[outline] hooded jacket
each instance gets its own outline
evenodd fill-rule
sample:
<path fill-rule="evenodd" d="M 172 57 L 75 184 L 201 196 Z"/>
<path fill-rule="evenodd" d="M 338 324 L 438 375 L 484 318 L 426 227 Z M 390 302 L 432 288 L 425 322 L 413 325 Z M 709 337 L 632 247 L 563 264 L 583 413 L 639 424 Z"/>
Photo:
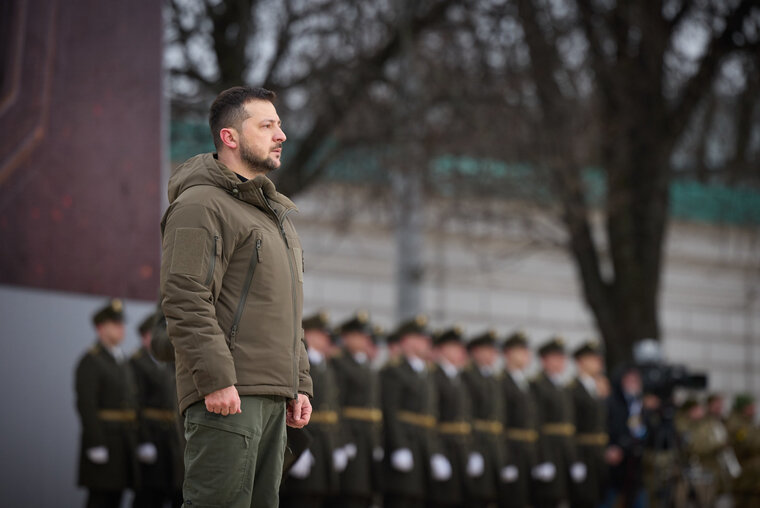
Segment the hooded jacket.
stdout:
<path fill-rule="evenodd" d="M 243 182 L 211 153 L 191 158 L 175 170 L 169 181 L 169 206 L 162 221 L 161 295 L 169 337 L 175 349 L 178 400 L 181 412 L 210 393 L 234 384 L 241 395 L 271 395 L 295 398 L 299 392 L 312 396 L 312 386 L 301 324 L 303 293 L 303 255 L 300 241 L 288 215 L 297 209 L 289 199 L 276 191 L 274 184 L 263 175 Z"/>

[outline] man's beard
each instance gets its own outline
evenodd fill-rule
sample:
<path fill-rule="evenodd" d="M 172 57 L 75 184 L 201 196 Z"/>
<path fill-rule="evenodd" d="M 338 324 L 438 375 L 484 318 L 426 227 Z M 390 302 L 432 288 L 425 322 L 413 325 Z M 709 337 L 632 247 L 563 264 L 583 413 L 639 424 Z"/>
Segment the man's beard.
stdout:
<path fill-rule="evenodd" d="M 242 142 L 240 144 L 240 153 L 242 161 L 245 163 L 252 172 L 257 173 L 263 172 L 266 174 L 276 170 L 278 167 L 273 159 L 268 157 L 264 158 L 257 157 L 249 148 L 247 145 Z"/>

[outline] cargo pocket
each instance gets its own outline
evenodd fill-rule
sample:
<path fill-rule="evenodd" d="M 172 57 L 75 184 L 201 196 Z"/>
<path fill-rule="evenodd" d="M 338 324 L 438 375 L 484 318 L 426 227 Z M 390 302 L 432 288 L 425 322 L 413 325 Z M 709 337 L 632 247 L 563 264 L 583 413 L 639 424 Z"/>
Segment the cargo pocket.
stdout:
<path fill-rule="evenodd" d="M 225 421 L 226 417 L 208 413 L 202 403 L 196 407 L 188 408 L 186 413 L 185 434 L 187 441 L 185 453 L 185 462 L 186 470 L 183 494 L 187 504 L 196 507 L 224 507 L 230 505 L 242 490 L 249 491 L 251 486 L 251 453 L 253 433 L 248 429 L 239 427 L 231 421 Z"/>

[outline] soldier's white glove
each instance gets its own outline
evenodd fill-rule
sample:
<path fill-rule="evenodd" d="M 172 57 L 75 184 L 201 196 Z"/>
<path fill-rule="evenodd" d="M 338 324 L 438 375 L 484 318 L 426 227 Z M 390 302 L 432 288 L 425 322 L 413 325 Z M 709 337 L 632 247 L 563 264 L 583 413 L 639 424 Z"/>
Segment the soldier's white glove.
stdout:
<path fill-rule="evenodd" d="M 448 459 L 443 454 L 432 454 L 430 461 L 431 473 L 434 480 L 439 481 L 446 481 L 450 479 L 452 475 L 452 468 Z"/>
<path fill-rule="evenodd" d="M 338 448 L 333 451 L 332 457 L 333 459 L 333 466 L 335 470 L 340 473 L 345 470 L 348 463 L 348 454 L 344 448 Z"/>
<path fill-rule="evenodd" d="M 556 468 L 554 464 L 547 462 L 538 465 L 533 468 L 532 473 L 534 478 L 541 481 L 546 482 L 550 482 L 555 478 L 556 474 Z"/>
<path fill-rule="evenodd" d="M 412 470 L 414 466 L 414 462 L 413 457 L 411 450 L 407 448 L 403 448 L 394 451 L 391 456 L 391 464 L 393 468 L 401 472 L 408 472 Z"/>
<path fill-rule="evenodd" d="M 355 444 L 353 443 L 348 443 L 342 448 L 344 449 L 349 460 L 353 459 L 356 457 L 357 453 L 357 448 Z"/>
<path fill-rule="evenodd" d="M 372 455 L 375 462 L 381 462 L 384 458 L 384 450 L 382 447 L 378 446 L 373 449 Z"/>
<path fill-rule="evenodd" d="M 86 450 L 86 454 L 88 459 L 92 462 L 96 464 L 106 464 L 109 460 L 109 452 L 106 446 L 98 446 L 97 447 L 93 447 Z"/>
<path fill-rule="evenodd" d="M 466 470 L 468 476 L 472 478 L 476 478 L 481 476 L 484 472 L 484 460 L 483 455 L 477 452 L 473 452 L 469 454 L 468 459 Z"/>
<path fill-rule="evenodd" d="M 303 479 L 309 476 L 312 467 L 315 461 L 313 454 L 307 449 L 298 459 L 293 465 L 289 472 L 290 475 L 298 479 Z"/>
<path fill-rule="evenodd" d="M 157 458 L 157 451 L 156 447 L 153 443 L 147 442 L 139 445 L 137 448 L 136 452 L 138 460 L 146 464 L 152 464 L 156 462 Z"/>
<path fill-rule="evenodd" d="M 586 465 L 580 462 L 576 462 L 571 465 L 570 472 L 571 477 L 575 483 L 580 483 L 584 482 L 587 476 L 587 469 Z"/>
<path fill-rule="evenodd" d="M 511 483 L 517 480 L 519 476 L 519 471 L 517 467 L 513 465 L 508 465 L 501 469 L 500 474 L 501 480 L 505 483 Z"/>

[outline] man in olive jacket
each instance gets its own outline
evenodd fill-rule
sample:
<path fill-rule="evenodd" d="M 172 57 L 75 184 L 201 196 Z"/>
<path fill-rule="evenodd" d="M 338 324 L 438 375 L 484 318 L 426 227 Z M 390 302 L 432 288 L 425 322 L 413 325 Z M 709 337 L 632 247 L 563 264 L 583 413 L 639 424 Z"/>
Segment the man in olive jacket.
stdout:
<path fill-rule="evenodd" d="M 260 88 L 236 87 L 220 93 L 211 107 L 209 121 L 217 153 L 197 155 L 176 169 L 169 181 L 169 207 L 162 222 L 163 248 L 161 272 L 162 307 L 167 321 L 169 337 L 175 349 L 178 402 L 185 419 L 186 439 L 184 497 L 186 504 L 237 507 L 277 506 L 286 435 L 285 426 L 302 427 L 310 421 L 312 386 L 302 330 L 303 254 L 298 236 L 288 216 L 297 209 L 289 199 L 278 193 L 266 174 L 280 166 L 281 147 L 286 138 L 274 105 L 274 93 Z"/>

